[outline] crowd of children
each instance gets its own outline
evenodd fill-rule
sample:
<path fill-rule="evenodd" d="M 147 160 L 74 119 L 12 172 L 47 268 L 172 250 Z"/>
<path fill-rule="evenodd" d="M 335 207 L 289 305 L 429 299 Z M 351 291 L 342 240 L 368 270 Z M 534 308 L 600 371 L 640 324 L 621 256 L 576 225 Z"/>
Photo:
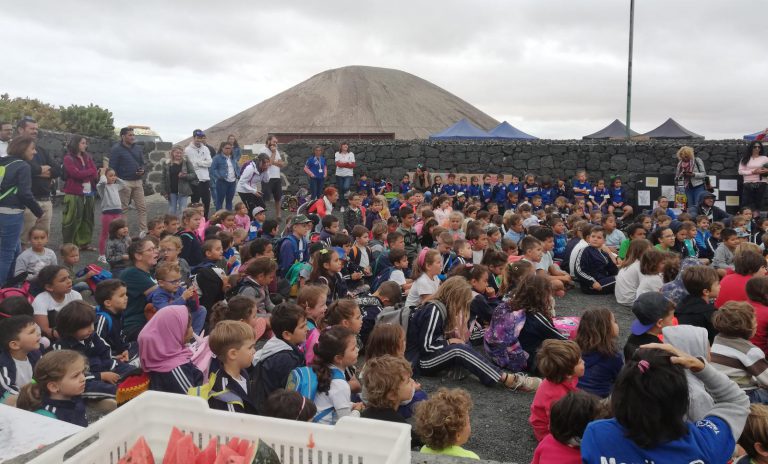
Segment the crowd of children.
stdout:
<path fill-rule="evenodd" d="M 144 389 L 204 397 L 214 409 L 333 424 L 346 415 L 413 424 L 412 444 L 423 452 L 478 458 L 462 446 L 469 440 L 472 400 L 466 391 L 442 389 L 428 396 L 412 377 L 468 371 L 484 385 L 535 393 L 530 411 L 530 426 L 539 444 L 533 462 L 675 462 L 677 456 L 725 463 L 740 436 L 745 450 L 757 461 L 767 437 L 762 408 L 754 408 L 749 421 L 749 403 L 768 403 L 768 281 L 763 240 L 768 221 L 753 221 L 749 208 L 723 222 L 670 209 L 666 198 L 659 198 L 657 208 L 634 217 L 620 178 L 590 182 L 582 170 L 572 183 L 529 175 L 505 183 L 504 176 L 448 176 L 445 185 L 437 175 L 427 194 L 412 188 L 406 175 L 397 198 L 387 201 L 381 179 L 370 182 L 364 176 L 350 194 L 342 219 L 332 213 L 339 193 L 331 186 L 284 225 L 268 219 L 262 206 L 249 211 L 241 202 L 206 219 L 202 204 L 150 221 L 146 236 L 131 238 L 124 218 L 112 217 L 101 250 L 112 279 L 92 267 L 78 270 L 78 247 L 62 245 L 59 255 L 47 247 L 47 233 L 33 227 L 28 248 L 18 257 L 15 274 L 29 296 L 6 297 L 0 301 L 0 388 L 3 402 L 86 426 L 85 401 L 107 411 Z M 573 334 L 556 327 L 556 299 L 578 286 L 584 294 L 613 294 L 619 304 L 631 307 L 636 318 L 624 349 L 618 346 L 619 328 L 611 310 L 587 309 Z"/>

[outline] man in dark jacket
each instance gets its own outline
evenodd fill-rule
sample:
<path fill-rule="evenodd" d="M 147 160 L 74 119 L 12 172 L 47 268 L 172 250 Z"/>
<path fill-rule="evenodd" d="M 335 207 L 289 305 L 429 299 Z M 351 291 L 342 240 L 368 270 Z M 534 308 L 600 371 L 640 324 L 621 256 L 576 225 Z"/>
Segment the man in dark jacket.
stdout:
<path fill-rule="evenodd" d="M 274 335 L 254 357 L 253 368 L 251 373 L 253 402 L 259 411 L 263 411 L 264 406 L 269 395 L 279 388 L 285 388 L 289 375 L 294 368 L 304 366 L 305 362 L 304 355 L 299 351 L 299 347 L 306 340 L 307 332 L 307 321 L 303 309 L 297 305 L 288 303 L 283 303 L 275 309 L 271 317 L 271 328 Z"/>
<path fill-rule="evenodd" d="M 717 221 L 721 222 L 730 218 L 729 214 L 715 205 L 714 204 L 716 198 L 714 194 L 710 193 L 705 193 L 702 197 L 701 202 L 695 207 L 691 209 L 690 213 L 694 218 L 699 215 L 703 215 L 708 217 L 710 223 Z"/>
<path fill-rule="evenodd" d="M 60 164 L 55 162 L 45 149 L 37 144 L 39 125 L 32 117 L 23 117 L 17 124 L 17 136 L 30 136 L 36 143 L 36 153 L 32 159 L 27 161 L 31 167 L 32 179 L 32 194 L 44 213 L 39 218 L 28 209 L 24 213 L 24 225 L 21 237 L 22 244 L 26 247 L 28 234 L 33 227 L 41 227 L 50 233 L 50 229 L 52 214 L 52 182 L 61 175 Z"/>
<path fill-rule="evenodd" d="M 111 148 L 109 162 L 110 168 L 114 169 L 118 178 L 125 182 L 125 187 L 119 191 L 123 210 L 126 211 L 130 202 L 133 201 L 137 211 L 140 231 L 147 232 L 147 211 L 144 194 L 143 177 L 145 170 L 142 146 L 135 143 L 135 138 L 133 128 L 125 127 L 120 130 L 121 141 Z"/>

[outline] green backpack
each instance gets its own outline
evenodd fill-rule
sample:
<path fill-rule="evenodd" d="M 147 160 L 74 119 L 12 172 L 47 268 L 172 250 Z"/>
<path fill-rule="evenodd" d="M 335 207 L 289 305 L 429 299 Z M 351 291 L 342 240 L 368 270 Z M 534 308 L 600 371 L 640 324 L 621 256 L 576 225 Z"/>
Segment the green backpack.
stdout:
<path fill-rule="evenodd" d="M 22 160 L 14 160 L 5 165 L 0 165 L 0 185 L 2 185 L 6 172 L 7 167 L 17 162 L 22 162 Z M 10 195 L 18 193 L 18 189 L 15 185 L 0 193 L 0 201 Z"/>

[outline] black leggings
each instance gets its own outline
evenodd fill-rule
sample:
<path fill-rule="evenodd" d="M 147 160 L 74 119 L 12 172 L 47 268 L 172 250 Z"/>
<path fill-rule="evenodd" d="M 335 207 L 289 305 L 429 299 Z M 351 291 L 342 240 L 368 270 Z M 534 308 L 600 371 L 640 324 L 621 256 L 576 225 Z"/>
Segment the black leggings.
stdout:
<path fill-rule="evenodd" d="M 263 196 L 258 196 L 252 193 L 247 193 L 239 192 L 238 194 L 240 198 L 246 206 L 249 215 L 253 220 L 253 210 L 256 206 L 260 206 L 266 209 L 266 205 Z"/>
<path fill-rule="evenodd" d="M 202 202 L 204 209 L 204 215 L 206 219 L 209 217 L 209 212 L 211 196 L 210 181 L 200 181 L 197 186 L 192 188 L 191 203 Z"/>
<path fill-rule="evenodd" d="M 753 213 L 762 211 L 767 183 L 761 182 L 756 182 L 754 183 L 743 183 L 742 193 L 741 206 L 751 208 Z"/>

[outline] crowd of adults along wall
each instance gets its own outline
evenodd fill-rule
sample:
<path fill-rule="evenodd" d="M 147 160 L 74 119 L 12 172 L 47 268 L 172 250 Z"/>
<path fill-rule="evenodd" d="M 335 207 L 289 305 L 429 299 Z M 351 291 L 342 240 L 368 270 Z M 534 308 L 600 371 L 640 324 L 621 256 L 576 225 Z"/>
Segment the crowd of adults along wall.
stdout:
<path fill-rule="evenodd" d="M 423 140 L 396 140 L 392 141 L 350 141 L 350 150 L 356 154 L 355 178 L 364 172 L 370 177 L 382 176 L 397 185 L 405 173 L 413 172 L 418 164 L 423 164 L 433 172 L 487 173 L 522 174 L 529 172 L 539 175 L 572 177 L 577 169 L 586 169 L 591 179 L 604 178 L 620 175 L 629 191 L 633 191 L 637 182 L 652 174 L 673 174 L 677 163 L 676 152 L 684 144 L 694 148 L 695 154 L 705 162 L 707 174 L 718 176 L 737 176 L 739 158 L 743 155 L 748 142 L 740 140 L 702 141 L 668 140 L 643 141 L 627 143 L 623 141 L 542 140 L 533 142 L 506 142 L 498 141 L 476 142 L 438 142 Z M 295 141 L 280 145 L 280 151 L 288 157 L 288 166 L 282 170 L 285 189 L 291 190 L 307 184 L 307 178 L 303 171 L 304 162 L 312 155 L 313 147 L 319 145 L 325 148 L 329 177 L 325 183 L 334 182 L 334 154 L 338 149 L 338 141 Z M 145 191 L 148 196 L 157 191 L 161 178 L 160 162 L 168 153 L 173 144 L 165 142 L 157 143 L 145 143 L 144 154 L 151 168 L 145 178 Z M 42 131 L 38 142 L 54 156 L 61 157 L 71 134 Z M 98 167 L 107 156 L 113 140 L 89 138 L 89 149 Z M 241 141 L 242 146 L 264 141 Z M 218 141 L 208 141 L 217 147 Z"/>

